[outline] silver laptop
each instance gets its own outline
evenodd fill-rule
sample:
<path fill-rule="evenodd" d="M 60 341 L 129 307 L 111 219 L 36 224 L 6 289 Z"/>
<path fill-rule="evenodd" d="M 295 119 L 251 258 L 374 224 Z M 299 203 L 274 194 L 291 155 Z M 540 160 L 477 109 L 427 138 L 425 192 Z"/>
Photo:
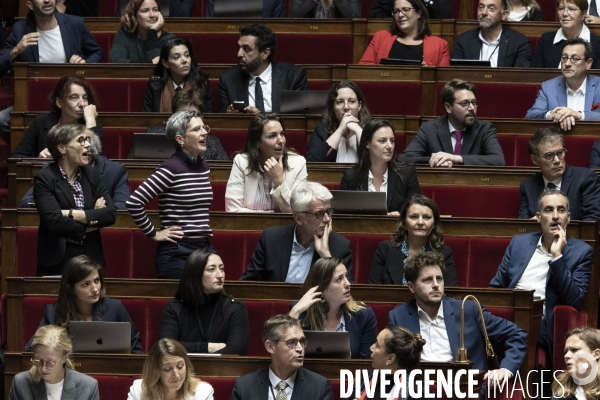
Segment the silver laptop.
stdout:
<path fill-rule="evenodd" d="M 280 113 L 285 114 L 317 114 L 321 115 L 325 113 L 327 98 L 329 91 L 325 90 L 282 90 L 281 99 Z"/>
<path fill-rule="evenodd" d="M 332 197 L 331 205 L 334 209 L 336 214 L 359 214 L 382 215 L 387 215 L 387 198 L 385 192 L 353 191 L 331 190 Z"/>
<path fill-rule="evenodd" d="M 304 334 L 308 340 L 307 346 L 305 349 L 305 357 L 310 358 L 338 358 L 347 359 L 351 358 L 350 341 L 349 332 L 336 332 L 316 331 L 304 330 Z"/>
<path fill-rule="evenodd" d="M 174 146 L 165 134 L 147 133 L 134 133 L 133 138 L 133 159 L 159 159 L 163 160 L 168 158 L 174 154 L 175 150 Z"/>
<path fill-rule="evenodd" d="M 263 18 L 263 0 L 214 0 L 214 10 L 213 17 L 232 18 Z"/>
<path fill-rule="evenodd" d="M 67 327 L 72 343 L 74 352 L 97 352 L 120 353 L 131 353 L 131 324 L 127 322 L 82 321 L 70 321 Z"/>

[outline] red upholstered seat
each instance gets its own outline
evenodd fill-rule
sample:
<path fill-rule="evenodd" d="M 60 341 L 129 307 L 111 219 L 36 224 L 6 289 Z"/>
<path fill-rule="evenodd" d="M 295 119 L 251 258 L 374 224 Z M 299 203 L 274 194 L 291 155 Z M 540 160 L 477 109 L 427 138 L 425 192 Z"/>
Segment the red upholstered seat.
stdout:
<path fill-rule="evenodd" d="M 157 242 L 145 236 L 140 230 L 134 229 L 131 236 L 132 240 L 131 269 L 133 278 L 144 279 L 156 279 L 157 275 L 155 265 L 155 255 Z M 107 249 L 105 249 L 106 254 Z"/>
<path fill-rule="evenodd" d="M 133 382 L 137 378 L 131 377 L 103 375 L 92 375 L 98 382 L 98 387 L 100 396 L 100 400 L 126 399 Z"/>
<path fill-rule="evenodd" d="M 506 166 L 515 166 L 515 154 L 517 151 L 515 147 L 515 140 L 516 136 L 510 135 L 498 135 L 497 137 L 503 152 Z"/>
<path fill-rule="evenodd" d="M 394 308 L 400 304 L 389 304 L 367 304 L 372 308 L 376 318 L 377 322 L 377 331 L 379 332 L 387 327 L 389 319 L 388 316 L 390 311 Z M 359 298 L 355 300 L 360 300 Z"/>
<path fill-rule="evenodd" d="M 528 167 L 535 166 L 532 161 L 528 152 L 527 145 L 530 139 L 534 132 L 531 132 L 531 135 L 520 135 L 515 137 L 515 166 L 521 166 Z M 588 150 L 586 161 L 589 159 L 589 152 Z"/>
<path fill-rule="evenodd" d="M 362 1 L 361 10 L 361 17 L 364 18 L 369 18 L 369 11 L 371 7 L 374 0 L 364 0 Z"/>
<path fill-rule="evenodd" d="M 102 49 L 103 53 L 103 58 L 101 62 L 106 63 L 110 62 L 110 50 L 112 43 L 114 39 L 115 33 L 100 33 L 96 32 L 92 34 L 98 44 Z M 116 9 L 113 12 L 111 16 L 113 16 Z"/>
<path fill-rule="evenodd" d="M 532 52 L 532 54 L 535 50 L 535 49 L 541 38 L 542 37 L 528 37 L 530 44 Z"/>
<path fill-rule="evenodd" d="M 353 36 L 350 34 L 309 34 L 287 33 L 277 33 L 277 50 L 276 59 L 295 64 L 353 64 Z"/>
<path fill-rule="evenodd" d="M 27 92 L 28 105 L 27 110 L 32 112 L 35 111 L 41 111 L 45 112 L 52 111 L 48 98 L 50 94 L 54 91 L 58 79 L 47 79 L 29 79 L 27 82 Z"/>
<path fill-rule="evenodd" d="M 467 279 L 469 256 L 469 239 L 461 237 L 444 237 L 444 244 L 448 246 L 452 249 L 452 255 L 455 265 L 456 272 L 458 280 L 458 286 L 467 286 Z"/>
<path fill-rule="evenodd" d="M 237 27 L 228 32 L 218 33 L 202 33 L 191 35 L 188 38 L 191 42 L 196 60 L 201 64 L 227 64 L 232 65 L 237 63 L 237 42 L 239 38 L 239 31 Z M 277 38 L 279 46 L 279 34 Z"/>
<path fill-rule="evenodd" d="M 101 17 L 114 17 L 116 11 L 118 7 L 120 2 L 117 0 L 104 0 L 99 3 L 99 11 L 98 16 Z"/>
<path fill-rule="evenodd" d="M 587 167 L 589 162 L 589 157 L 593 144 L 599 137 L 579 136 L 564 136 L 565 147 L 568 151 L 567 155 L 568 165 L 574 166 Z"/>
<path fill-rule="evenodd" d="M 43 317 L 45 308 L 49 304 L 56 302 L 56 297 L 23 297 L 22 309 L 24 318 L 23 319 L 22 344 L 23 348 L 36 331 Z"/>
<path fill-rule="evenodd" d="M 390 231 L 390 235 L 362 235 L 356 240 L 356 244 L 353 248 L 353 269 L 355 269 L 355 275 L 356 283 L 367 284 L 373 258 L 380 242 L 390 239 L 392 233 Z"/>
<path fill-rule="evenodd" d="M 147 324 L 146 333 L 144 338 L 146 341 L 145 345 L 148 352 L 150 349 L 159 338 L 159 332 L 162 314 L 164 308 L 170 299 L 171 298 L 154 298 L 148 300 L 148 317 Z M 175 293 L 173 293 L 174 298 Z"/>
<path fill-rule="evenodd" d="M 127 159 L 130 152 L 133 146 L 133 133 L 145 132 L 146 129 L 108 128 L 104 128 L 102 133 L 103 155 L 110 159 Z"/>
<path fill-rule="evenodd" d="M 226 186 L 227 182 L 210 182 L 213 190 L 213 201 L 210 207 L 210 211 L 225 211 L 225 198 Z"/>
<path fill-rule="evenodd" d="M 518 188 L 482 187 L 446 186 L 436 186 L 433 190 L 433 199 L 437 204 L 442 215 L 451 215 L 455 217 L 500 218 L 516 218 L 520 205 L 520 193 Z"/>
<path fill-rule="evenodd" d="M 565 369 L 565 364 L 563 356 L 564 352 L 565 340 L 566 333 L 570 330 L 574 328 L 588 325 L 588 316 L 585 312 L 579 311 L 570 306 L 556 306 L 554 310 L 554 338 L 553 361 L 553 370 Z"/>
<path fill-rule="evenodd" d="M 492 308 L 486 308 L 489 312 L 498 317 L 505 319 L 509 321 L 514 321 L 514 309 L 510 308 L 490 307 Z"/>
<path fill-rule="evenodd" d="M 102 230 L 101 234 L 106 266 L 106 276 L 112 278 L 129 278 L 133 277 L 131 267 L 132 241 L 131 236 L 132 230 Z"/>
<path fill-rule="evenodd" d="M 432 186 L 420 185 L 420 193 L 430 198 L 434 197 L 433 196 L 433 191 L 434 187 Z"/>
<path fill-rule="evenodd" d="M 16 250 L 16 276 L 36 276 L 37 254 L 37 244 L 38 240 L 37 235 L 37 228 L 17 228 Z"/>
<path fill-rule="evenodd" d="M 250 231 L 245 233 L 245 245 L 243 265 L 243 272 L 245 272 L 251 260 L 254 251 L 256 247 L 262 232 L 254 232 Z"/>
<path fill-rule="evenodd" d="M 148 300 L 144 299 L 120 299 L 123 305 L 129 314 L 133 323 L 138 330 L 140 334 L 140 339 L 142 346 L 143 350 L 147 353 L 149 349 L 146 345 L 145 338 L 147 334 L 148 322 Z"/>
<path fill-rule="evenodd" d="M 363 93 L 370 111 L 374 115 L 421 115 L 421 86 L 420 82 L 398 82 L 354 81 L 360 87 Z"/>
<path fill-rule="evenodd" d="M 403 132 L 396 132 L 394 133 L 395 139 L 395 148 L 394 150 L 395 154 L 399 154 L 406 149 L 406 134 Z"/>
<path fill-rule="evenodd" d="M 479 287 L 483 288 L 488 287 L 490 282 L 496 274 L 510 240 L 509 238 L 470 238 L 470 254 L 468 270 L 468 277 L 466 287 Z"/>
<path fill-rule="evenodd" d="M 268 356 L 261 338 L 262 329 L 266 321 L 273 316 L 280 314 L 288 314 L 290 302 L 280 301 L 249 301 L 243 301 L 247 308 L 250 324 L 250 336 L 247 356 Z"/>
<path fill-rule="evenodd" d="M 205 376 L 207 371 L 195 371 L 196 374 L 204 381 L 212 385 L 214 392 L 214 400 L 230 400 L 234 385 L 235 385 L 236 377 L 217 377 Z"/>
<path fill-rule="evenodd" d="M 227 280 L 238 280 L 241 276 L 246 268 L 244 261 L 247 252 L 246 245 L 246 233 L 242 232 L 214 232 L 210 242 L 213 247 L 220 255 L 225 267 L 225 275 Z M 254 245 L 250 251 L 250 253 L 254 249 Z M 235 251 L 230 250 L 235 247 Z"/>
<path fill-rule="evenodd" d="M 219 80 L 217 79 L 211 79 L 210 82 L 212 91 L 213 99 L 213 112 L 220 112 L 220 96 L 219 85 L 218 87 Z"/>
<path fill-rule="evenodd" d="M 128 81 L 128 102 L 128 106 L 127 110 L 130 112 L 141 112 L 143 108 L 143 103 L 146 91 L 148 84 L 148 80 L 144 79 L 136 79 Z M 114 110 L 117 111 L 123 111 L 121 110 Z"/>
<path fill-rule="evenodd" d="M 234 157 L 234 153 L 243 150 L 247 135 L 247 130 L 223 130 L 211 129 L 211 134 L 214 134 L 218 138 L 224 149 L 231 159 L 235 158 Z"/>

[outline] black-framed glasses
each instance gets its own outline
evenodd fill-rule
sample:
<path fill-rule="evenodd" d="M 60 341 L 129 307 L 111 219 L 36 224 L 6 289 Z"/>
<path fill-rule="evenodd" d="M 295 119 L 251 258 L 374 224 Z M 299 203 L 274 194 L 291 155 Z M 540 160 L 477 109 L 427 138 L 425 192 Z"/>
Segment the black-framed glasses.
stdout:
<path fill-rule="evenodd" d="M 455 102 L 453 103 L 459 105 L 463 108 L 467 110 L 470 104 L 473 108 L 477 108 L 478 106 L 478 101 L 476 100 L 469 101 L 465 100 L 465 101 L 459 102 Z"/>
<path fill-rule="evenodd" d="M 321 220 L 324 216 L 326 214 L 329 216 L 327 217 L 332 217 L 332 216 L 334 212 L 334 208 L 328 208 L 328 209 L 316 211 L 317 212 L 303 212 L 306 214 L 310 214 L 314 215 L 316 219 Z"/>
<path fill-rule="evenodd" d="M 31 362 L 38 368 L 43 368 L 44 364 L 48 369 L 52 369 L 56 368 L 57 364 L 57 362 L 53 361 L 48 361 L 40 360 L 33 358 L 31 358 Z"/>
<path fill-rule="evenodd" d="M 563 55 L 562 57 L 561 55 L 561 63 L 565 64 L 568 61 L 575 65 L 580 61 L 585 59 L 577 57 L 576 56 L 568 57 Z"/>
<path fill-rule="evenodd" d="M 410 11 L 415 9 L 416 8 L 408 7 L 401 7 L 403 8 L 395 9 L 392 12 L 393 17 L 394 16 L 396 16 L 401 13 L 405 15 L 407 15 L 411 12 Z"/>
<path fill-rule="evenodd" d="M 87 142 L 90 144 L 91 144 L 91 140 L 92 140 L 90 136 L 80 136 L 76 141 L 82 146 L 84 146 L 86 141 Z"/>
<path fill-rule="evenodd" d="M 554 152 L 550 152 L 543 154 L 536 154 L 536 156 L 543 158 L 548 162 L 549 162 L 553 161 L 555 157 L 558 157 L 558 159 L 562 159 L 565 158 L 567 150 L 565 147 Z"/>
<path fill-rule="evenodd" d="M 304 338 L 300 339 L 292 339 L 285 341 L 284 341 L 280 339 L 274 341 L 277 342 L 283 341 L 286 346 L 290 349 L 295 349 L 299 343 L 301 344 L 303 348 L 307 348 L 306 347 L 308 343 L 308 339 L 307 338 Z"/>

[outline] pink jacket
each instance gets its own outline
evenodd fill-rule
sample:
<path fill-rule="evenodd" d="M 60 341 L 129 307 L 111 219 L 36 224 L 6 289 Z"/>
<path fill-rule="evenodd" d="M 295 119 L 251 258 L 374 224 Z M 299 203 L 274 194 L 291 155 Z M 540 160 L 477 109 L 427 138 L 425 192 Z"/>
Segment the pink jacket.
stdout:
<path fill-rule="evenodd" d="M 394 42 L 398 36 L 392 34 L 388 31 L 379 31 L 374 36 L 372 40 L 369 44 L 359 63 L 363 65 L 372 65 L 379 64 L 382 58 L 387 58 Z M 450 62 L 450 55 L 447 41 L 436 36 L 425 36 L 423 43 L 423 61 L 430 66 L 449 66 Z"/>

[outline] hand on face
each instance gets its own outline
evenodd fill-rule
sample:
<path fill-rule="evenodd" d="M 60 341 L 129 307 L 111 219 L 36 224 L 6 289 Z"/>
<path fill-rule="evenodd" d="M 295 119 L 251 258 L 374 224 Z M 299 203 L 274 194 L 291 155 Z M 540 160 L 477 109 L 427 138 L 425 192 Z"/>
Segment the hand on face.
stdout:
<path fill-rule="evenodd" d="M 328 239 L 329 241 L 329 236 L 332 230 L 332 220 L 330 219 L 328 223 L 325 224 L 324 229 L 324 234 L 320 237 L 316 235 L 313 235 L 314 239 L 315 247 L 315 251 L 322 257 L 332 257 L 329 248 Z"/>

